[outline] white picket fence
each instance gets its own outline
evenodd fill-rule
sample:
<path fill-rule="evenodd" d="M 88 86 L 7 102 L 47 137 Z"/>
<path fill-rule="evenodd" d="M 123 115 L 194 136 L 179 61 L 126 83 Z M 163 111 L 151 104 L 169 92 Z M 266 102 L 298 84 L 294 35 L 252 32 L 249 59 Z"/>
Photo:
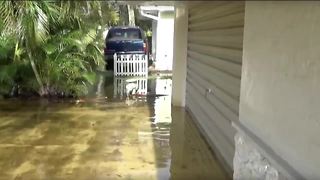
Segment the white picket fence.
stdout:
<path fill-rule="evenodd" d="M 114 54 L 114 76 L 148 76 L 148 62 L 147 55 L 141 54 L 119 54 L 121 55 Z"/>

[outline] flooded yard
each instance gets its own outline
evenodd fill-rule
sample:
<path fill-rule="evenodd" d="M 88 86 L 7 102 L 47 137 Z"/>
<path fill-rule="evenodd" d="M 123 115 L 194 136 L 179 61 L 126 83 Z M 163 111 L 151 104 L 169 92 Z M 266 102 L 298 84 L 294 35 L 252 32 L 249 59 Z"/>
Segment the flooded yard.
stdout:
<path fill-rule="evenodd" d="M 171 107 L 171 79 L 160 77 L 145 79 L 115 79 L 102 77 L 100 83 L 96 97 L 88 98 L 72 102 L 54 102 L 43 100 L 0 100 L 0 179 L 91 179 L 135 179 L 148 180 L 157 179 L 161 180 L 172 179 L 228 179 L 206 144 L 201 137 L 190 117 L 183 109 Z"/>

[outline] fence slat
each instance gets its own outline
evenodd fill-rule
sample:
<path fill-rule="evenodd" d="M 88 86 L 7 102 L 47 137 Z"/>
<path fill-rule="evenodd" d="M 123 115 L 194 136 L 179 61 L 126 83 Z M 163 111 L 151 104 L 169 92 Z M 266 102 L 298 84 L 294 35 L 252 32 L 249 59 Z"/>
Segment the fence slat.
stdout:
<path fill-rule="evenodd" d="M 147 55 L 135 54 L 131 55 L 127 54 L 122 54 L 120 55 L 114 54 L 114 76 L 148 76 Z"/>

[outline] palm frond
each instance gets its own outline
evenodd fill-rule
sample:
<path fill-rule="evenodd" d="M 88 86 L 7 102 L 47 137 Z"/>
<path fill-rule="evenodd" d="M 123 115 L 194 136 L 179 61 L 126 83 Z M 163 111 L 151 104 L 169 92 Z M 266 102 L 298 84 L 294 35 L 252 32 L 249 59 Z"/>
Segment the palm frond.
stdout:
<path fill-rule="evenodd" d="M 0 1 L 0 83 L 7 84 L 17 83 L 26 89 L 30 89 L 42 92 L 41 90 L 63 92 L 75 95 L 87 93 L 89 85 L 90 87 L 95 79 L 94 69 L 103 63 L 103 57 L 99 47 L 101 44 L 101 32 L 97 30 L 98 25 L 103 26 L 106 21 L 109 24 L 116 23 L 119 16 L 118 12 L 109 3 L 97 1 L 65 1 L 61 0 L 43 1 L 11 1 Z M 2 65 L 17 65 L 16 71 L 11 67 Z M 105 7 L 107 7 L 106 11 L 101 11 Z M 12 41 L 8 36 L 13 36 Z"/>

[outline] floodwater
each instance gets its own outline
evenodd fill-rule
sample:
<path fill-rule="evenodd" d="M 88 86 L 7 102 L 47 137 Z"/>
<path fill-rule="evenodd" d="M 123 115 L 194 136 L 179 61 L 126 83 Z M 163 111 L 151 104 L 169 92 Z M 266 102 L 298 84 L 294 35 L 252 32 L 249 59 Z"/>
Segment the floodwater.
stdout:
<path fill-rule="evenodd" d="M 195 179 L 228 179 L 228 178 L 203 140 L 189 116 L 183 109 L 171 107 L 171 79 L 161 77 L 146 79 L 116 79 L 101 77 L 97 90 L 97 96 L 70 102 L 49 102 L 45 100 L 0 100 L 0 180 L 19 179 L 30 180 L 43 179 L 47 180 L 72 179 L 125 179 L 150 180 L 154 179 L 163 180 L 170 179 L 174 180 Z M 138 94 L 134 96 L 129 94 Z"/>

